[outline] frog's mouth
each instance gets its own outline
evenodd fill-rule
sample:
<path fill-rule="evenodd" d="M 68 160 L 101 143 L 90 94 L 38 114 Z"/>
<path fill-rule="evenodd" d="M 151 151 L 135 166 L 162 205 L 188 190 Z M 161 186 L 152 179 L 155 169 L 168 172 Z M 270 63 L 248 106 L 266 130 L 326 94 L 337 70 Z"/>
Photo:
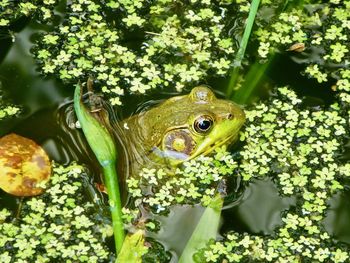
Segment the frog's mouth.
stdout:
<path fill-rule="evenodd" d="M 229 145 L 237 139 L 238 135 L 237 131 L 233 130 L 230 135 L 227 136 L 221 139 L 214 139 L 209 137 L 205 139 L 204 140 L 201 144 L 191 155 L 187 160 L 190 160 L 195 158 L 199 156 L 200 155 L 207 155 L 223 145 Z"/>

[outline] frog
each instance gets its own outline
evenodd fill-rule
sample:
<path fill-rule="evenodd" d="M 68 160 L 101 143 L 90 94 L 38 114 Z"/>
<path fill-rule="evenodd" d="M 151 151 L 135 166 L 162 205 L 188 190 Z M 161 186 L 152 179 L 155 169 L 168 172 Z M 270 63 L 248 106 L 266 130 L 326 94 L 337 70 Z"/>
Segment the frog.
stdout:
<path fill-rule="evenodd" d="M 166 166 L 169 168 L 178 166 L 182 163 L 193 159 L 201 155 L 205 156 L 211 153 L 216 149 L 223 146 L 228 146 L 237 140 L 239 132 L 245 121 L 245 114 L 242 108 L 233 102 L 228 100 L 217 98 L 212 90 L 208 87 L 203 85 L 192 88 L 189 94 L 175 96 L 168 99 L 156 106 L 127 118 L 120 123 L 124 139 L 124 148 L 127 153 L 129 165 L 132 169 L 131 174 L 139 172 L 139 167 Z"/>

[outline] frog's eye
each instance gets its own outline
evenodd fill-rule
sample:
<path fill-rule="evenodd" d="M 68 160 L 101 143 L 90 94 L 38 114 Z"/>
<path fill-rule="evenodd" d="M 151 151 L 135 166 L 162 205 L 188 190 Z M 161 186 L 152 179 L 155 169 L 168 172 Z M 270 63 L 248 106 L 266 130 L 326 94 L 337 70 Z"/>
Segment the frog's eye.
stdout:
<path fill-rule="evenodd" d="M 213 118 L 207 115 L 204 115 L 199 117 L 194 121 L 194 128 L 196 132 L 200 133 L 204 133 L 208 132 L 211 128 L 213 124 Z"/>

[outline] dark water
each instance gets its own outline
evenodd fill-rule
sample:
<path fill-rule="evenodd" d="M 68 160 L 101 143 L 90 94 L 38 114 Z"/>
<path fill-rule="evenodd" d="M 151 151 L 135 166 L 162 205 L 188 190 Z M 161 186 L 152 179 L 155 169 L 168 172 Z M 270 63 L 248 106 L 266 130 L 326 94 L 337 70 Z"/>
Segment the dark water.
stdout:
<path fill-rule="evenodd" d="M 18 33 L 14 33 L 14 43 L 11 36 L 2 35 L 3 41 L 0 41 L 0 84 L 5 93 L 5 97 L 16 104 L 23 106 L 23 112 L 19 118 L 0 122 L 0 136 L 13 132 L 32 139 L 41 145 L 53 160 L 63 164 L 67 164 L 74 160 L 88 165 L 98 179 L 98 167 L 82 135 L 73 128 L 75 118 L 70 107 L 73 93 L 73 86 L 66 86 L 52 78 L 44 78 L 37 73 L 35 62 L 29 52 L 32 45 L 31 41 L 33 34 L 39 31 L 37 25 L 29 24 Z M 268 179 L 262 180 L 253 180 L 245 189 L 239 201 L 227 206 L 223 212 L 222 233 L 231 230 L 267 235 L 272 234 L 275 227 L 281 224 L 281 212 L 296 204 L 294 199 L 280 196 L 274 184 Z M 328 88 L 333 82 L 326 83 L 321 88 L 315 80 L 310 80 L 300 75 L 302 67 L 290 58 L 281 55 L 276 58 L 271 68 L 264 77 L 261 89 L 255 95 L 256 99 L 263 99 L 269 96 L 269 87 L 276 85 L 290 85 L 301 95 L 306 97 L 306 104 L 313 106 L 318 105 L 329 105 L 334 100 Z M 163 243 L 167 249 L 175 253 L 180 253 L 202 212 L 202 207 L 175 207 L 170 213 L 169 217 L 158 217 L 163 228 L 157 235 L 157 239 Z M 346 189 L 344 193 L 333 198 L 325 223 L 326 229 L 340 240 L 350 244 L 350 230 L 349 226 L 350 218 L 350 191 Z M 144 96 L 125 96 L 124 105 L 131 105 L 122 109 L 118 113 L 121 118 L 129 116 L 137 110 L 137 105 L 153 100 L 164 99 L 170 97 L 175 93 L 158 93 L 154 92 Z M 213 79 L 208 81 L 213 88 L 217 88 L 218 94 L 222 94 L 226 79 Z M 16 199 L 5 198 L 0 194 L 1 207 L 5 205 L 10 207 L 16 205 Z"/>

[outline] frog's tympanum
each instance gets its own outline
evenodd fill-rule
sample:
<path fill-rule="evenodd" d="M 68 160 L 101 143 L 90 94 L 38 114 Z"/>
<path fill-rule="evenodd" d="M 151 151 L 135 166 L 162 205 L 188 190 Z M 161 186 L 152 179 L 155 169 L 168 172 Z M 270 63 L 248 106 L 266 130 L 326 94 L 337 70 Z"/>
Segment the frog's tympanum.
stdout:
<path fill-rule="evenodd" d="M 238 133 L 245 120 L 245 114 L 239 106 L 230 101 L 216 98 L 213 92 L 209 88 L 202 86 L 193 88 L 189 95 L 177 96 L 169 99 L 149 110 L 140 113 L 130 118 L 125 120 L 121 123 L 124 135 L 127 139 L 126 146 L 131 166 L 135 168 L 135 165 L 141 167 L 150 166 L 153 164 L 159 164 L 173 166 L 201 155 L 206 155 L 221 145 L 228 145 L 237 139 Z"/>

